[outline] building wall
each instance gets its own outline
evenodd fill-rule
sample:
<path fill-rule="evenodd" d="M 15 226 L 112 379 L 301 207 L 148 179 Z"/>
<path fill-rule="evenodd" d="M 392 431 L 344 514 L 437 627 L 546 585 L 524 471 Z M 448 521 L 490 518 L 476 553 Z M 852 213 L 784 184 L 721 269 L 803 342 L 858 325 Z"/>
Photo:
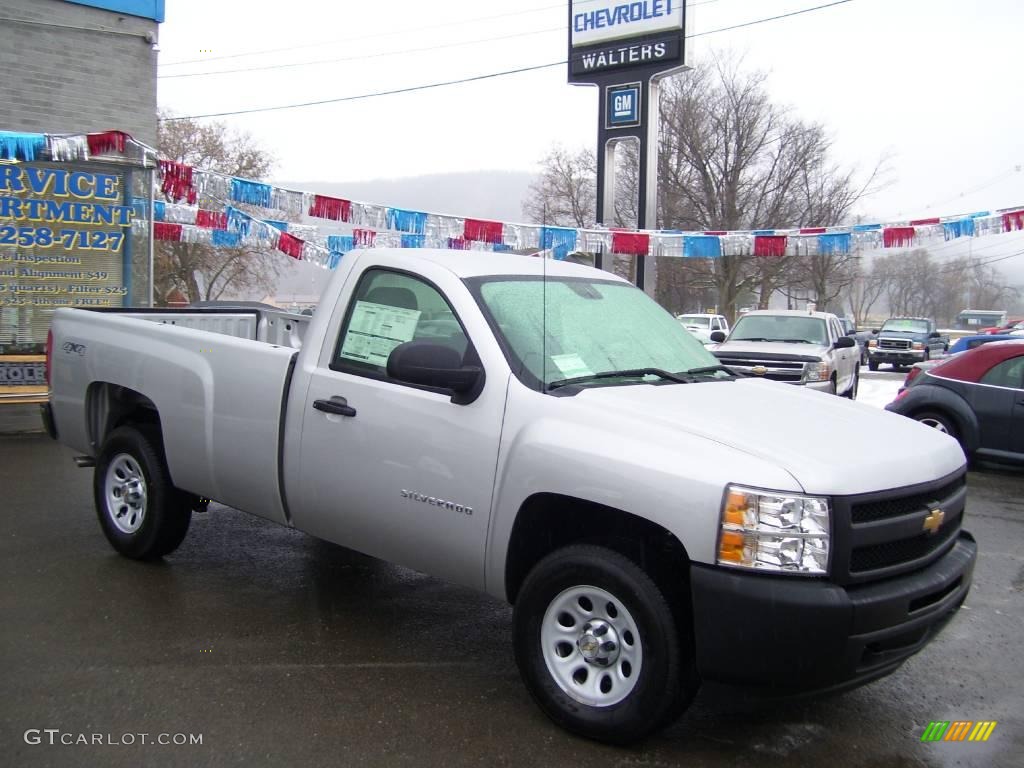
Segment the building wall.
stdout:
<path fill-rule="evenodd" d="M 0 92 L 0 130 L 45 133 L 76 133 L 119 129 L 152 146 L 156 143 L 157 82 L 156 78 L 157 56 L 152 44 L 157 38 L 159 25 L 153 20 L 57 0 L 0 0 L 0 71 L 4 80 Z"/>

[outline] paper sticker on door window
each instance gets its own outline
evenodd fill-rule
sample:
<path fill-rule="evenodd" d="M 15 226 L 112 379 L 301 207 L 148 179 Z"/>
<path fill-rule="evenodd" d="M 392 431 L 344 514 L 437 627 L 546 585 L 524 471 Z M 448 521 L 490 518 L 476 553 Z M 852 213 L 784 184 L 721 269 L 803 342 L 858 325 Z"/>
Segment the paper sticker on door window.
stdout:
<path fill-rule="evenodd" d="M 589 368 L 579 355 L 574 353 L 559 355 L 553 355 L 551 359 L 565 378 L 573 378 L 584 376 L 592 375 L 593 371 Z"/>
<path fill-rule="evenodd" d="M 341 352 L 339 357 L 385 368 L 390 352 L 400 344 L 412 340 L 421 316 L 421 311 L 362 301 L 357 301 L 351 317 Z"/>

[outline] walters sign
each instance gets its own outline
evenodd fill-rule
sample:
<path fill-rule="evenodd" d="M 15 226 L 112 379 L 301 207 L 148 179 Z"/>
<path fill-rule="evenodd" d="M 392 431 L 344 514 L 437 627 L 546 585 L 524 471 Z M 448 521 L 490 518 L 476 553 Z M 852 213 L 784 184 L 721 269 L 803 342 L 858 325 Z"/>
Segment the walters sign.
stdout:
<path fill-rule="evenodd" d="M 570 0 L 570 81 L 587 82 L 589 76 L 620 70 L 642 67 L 652 67 L 668 70 L 683 64 L 683 34 L 685 26 L 685 3 L 681 0 L 639 0 L 633 3 L 620 0 Z"/>

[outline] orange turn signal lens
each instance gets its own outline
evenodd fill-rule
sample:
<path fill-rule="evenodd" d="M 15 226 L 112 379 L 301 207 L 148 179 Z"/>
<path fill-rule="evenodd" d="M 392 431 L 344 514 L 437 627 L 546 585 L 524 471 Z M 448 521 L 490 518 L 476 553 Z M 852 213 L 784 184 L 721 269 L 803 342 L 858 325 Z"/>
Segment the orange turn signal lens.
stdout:
<path fill-rule="evenodd" d="M 745 514 L 749 504 L 749 497 L 744 493 L 736 491 L 729 491 L 727 498 L 723 518 L 723 523 L 736 525 L 743 528 L 745 520 Z"/>
<path fill-rule="evenodd" d="M 735 562 L 738 563 L 743 561 L 744 539 L 743 534 L 729 531 L 723 531 L 721 537 L 719 548 L 719 561 Z"/>

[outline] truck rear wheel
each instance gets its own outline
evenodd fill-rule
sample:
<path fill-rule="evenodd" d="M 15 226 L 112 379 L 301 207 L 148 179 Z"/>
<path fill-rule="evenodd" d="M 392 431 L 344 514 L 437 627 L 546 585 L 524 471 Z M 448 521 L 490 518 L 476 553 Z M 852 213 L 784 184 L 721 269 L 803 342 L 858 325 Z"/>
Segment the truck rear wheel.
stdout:
<path fill-rule="evenodd" d="M 676 618 L 660 589 L 642 569 L 621 554 L 599 546 L 573 545 L 552 553 L 535 566 L 524 581 L 516 602 L 514 620 L 516 661 L 528 690 L 544 712 L 557 724 L 577 734 L 603 742 L 624 744 L 636 741 L 663 726 L 680 713 L 696 694 L 697 686 L 692 649 L 683 647 Z"/>
<path fill-rule="evenodd" d="M 878 362 L 869 360 L 869 370 L 873 372 L 878 371 L 879 367 L 879 363 Z"/>
<path fill-rule="evenodd" d="M 160 436 L 156 427 L 140 426 L 120 427 L 112 431 L 101 448 L 94 471 L 94 500 L 101 528 L 114 549 L 126 557 L 143 560 L 159 558 L 175 550 L 185 537 L 191 518 L 191 506 L 187 496 L 172 485 L 163 455 Z"/>

